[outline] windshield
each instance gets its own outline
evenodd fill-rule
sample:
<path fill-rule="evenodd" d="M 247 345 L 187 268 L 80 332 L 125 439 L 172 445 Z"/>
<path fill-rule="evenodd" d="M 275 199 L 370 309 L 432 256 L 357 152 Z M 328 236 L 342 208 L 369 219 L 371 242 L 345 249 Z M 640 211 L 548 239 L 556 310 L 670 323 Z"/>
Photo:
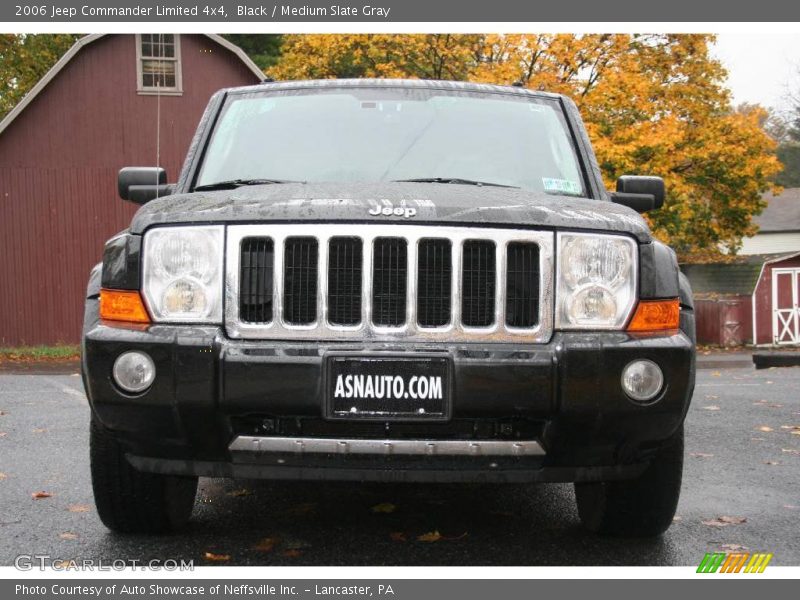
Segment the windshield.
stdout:
<path fill-rule="evenodd" d="M 195 187 L 212 186 L 220 182 L 259 180 L 318 182 L 373 182 L 407 180 L 430 180 L 442 183 L 476 183 L 511 186 L 541 192 L 584 197 L 585 186 L 560 104 L 554 99 L 420 89 L 333 89 L 323 90 L 297 90 L 274 93 L 252 92 L 230 96 L 216 125 Z"/>

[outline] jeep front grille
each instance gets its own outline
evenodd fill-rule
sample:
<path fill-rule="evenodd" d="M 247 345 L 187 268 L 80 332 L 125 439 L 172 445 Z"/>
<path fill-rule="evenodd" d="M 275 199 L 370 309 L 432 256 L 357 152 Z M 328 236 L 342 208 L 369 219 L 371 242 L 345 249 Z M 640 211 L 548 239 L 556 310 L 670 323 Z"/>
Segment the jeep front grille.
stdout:
<path fill-rule="evenodd" d="M 420 327 L 444 327 L 450 323 L 451 315 L 451 299 L 452 273 L 451 242 L 447 239 L 429 239 L 420 239 L 418 249 L 417 290 L 417 322 Z"/>
<path fill-rule="evenodd" d="M 256 339 L 430 341 L 546 342 L 552 333 L 554 236 L 551 232 L 484 228 L 357 224 L 351 225 L 230 225 L 227 236 L 225 316 L 227 333 L 233 338 Z"/>
<path fill-rule="evenodd" d="M 532 327 L 537 323 L 539 315 L 539 278 L 531 275 L 539 269 L 539 248 L 536 244 L 521 242 L 514 242 L 507 245 L 506 288 L 506 324 L 511 327 L 523 328 Z"/>
<path fill-rule="evenodd" d="M 407 304 L 407 242 L 404 238 L 392 237 L 382 237 L 374 240 L 373 251 L 372 321 L 374 325 L 382 326 L 397 327 L 405 324 Z"/>
<path fill-rule="evenodd" d="M 272 321 L 273 315 L 273 270 L 274 266 L 273 251 L 273 241 L 268 238 L 246 238 L 241 241 L 240 277 L 240 293 L 239 297 L 240 311 L 240 317 L 242 321 L 254 323 L 267 323 Z"/>
<path fill-rule="evenodd" d="M 361 239 L 356 237 L 331 237 L 329 244 L 328 283 L 328 320 L 332 325 L 347 326 L 359 325 L 361 319 L 362 271 L 362 251 L 363 245 Z"/>
<path fill-rule="evenodd" d="M 317 317 L 318 243 L 316 239 L 311 237 L 290 237 L 285 240 L 283 272 L 284 277 L 283 314 L 284 321 L 290 325 L 305 325 L 316 322 Z"/>
<path fill-rule="evenodd" d="M 463 247 L 462 270 L 462 321 L 466 326 L 475 327 L 488 327 L 494 323 L 495 315 L 495 290 L 496 268 L 496 255 L 494 242 L 485 240 L 467 240 Z M 534 275 L 538 277 L 538 270 Z"/>

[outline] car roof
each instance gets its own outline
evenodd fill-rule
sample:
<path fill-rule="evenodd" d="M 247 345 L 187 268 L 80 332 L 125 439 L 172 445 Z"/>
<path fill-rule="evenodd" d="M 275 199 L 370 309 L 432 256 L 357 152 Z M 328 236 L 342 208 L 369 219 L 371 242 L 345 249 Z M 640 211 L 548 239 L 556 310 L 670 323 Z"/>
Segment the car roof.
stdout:
<path fill-rule="evenodd" d="M 227 88 L 228 92 L 280 91 L 293 89 L 370 88 L 410 88 L 451 91 L 524 95 L 534 97 L 544 97 L 556 99 L 564 98 L 564 95 L 537 90 L 533 90 L 520 86 L 509 86 L 470 82 L 418 79 L 383 79 L 361 78 L 359 79 L 336 79 L 281 81 L 276 82 L 266 81 L 256 85 L 232 88 Z"/>

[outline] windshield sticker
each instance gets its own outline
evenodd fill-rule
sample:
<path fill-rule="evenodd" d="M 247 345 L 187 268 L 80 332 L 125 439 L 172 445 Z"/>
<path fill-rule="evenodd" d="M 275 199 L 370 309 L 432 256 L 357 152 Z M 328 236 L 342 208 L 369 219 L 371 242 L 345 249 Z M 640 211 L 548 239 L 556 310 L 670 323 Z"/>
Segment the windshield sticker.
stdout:
<path fill-rule="evenodd" d="M 543 177 L 542 179 L 544 190 L 548 192 L 564 193 L 578 195 L 582 193 L 582 191 L 580 183 L 576 181 Z"/>

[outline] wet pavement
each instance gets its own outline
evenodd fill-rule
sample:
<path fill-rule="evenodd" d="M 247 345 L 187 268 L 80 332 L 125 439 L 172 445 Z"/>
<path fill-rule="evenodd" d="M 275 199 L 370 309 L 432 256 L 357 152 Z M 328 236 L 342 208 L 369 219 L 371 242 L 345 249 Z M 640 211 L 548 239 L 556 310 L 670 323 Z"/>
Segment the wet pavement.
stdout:
<path fill-rule="evenodd" d="M 202 479 L 193 518 L 186 530 L 170 536 L 125 536 L 107 532 L 94 511 L 88 464 L 88 409 L 79 377 L 71 369 L 0 373 L 0 565 L 11 565 L 19 554 L 46 554 L 55 559 L 181 559 L 203 564 L 358 565 L 697 565 L 705 552 L 742 549 L 774 553 L 773 565 L 800 565 L 800 437 L 792 427 L 800 426 L 800 367 L 756 371 L 741 360 L 721 359 L 715 364 L 706 356 L 698 373 L 698 387 L 686 423 L 687 447 L 683 491 L 675 523 L 662 538 L 650 540 L 604 539 L 580 529 L 571 485 L 446 485 L 260 482 Z M 747 519 L 739 524 L 713 526 L 723 516 Z M 52 496 L 34 500 L 32 493 L 45 491 Z"/>

